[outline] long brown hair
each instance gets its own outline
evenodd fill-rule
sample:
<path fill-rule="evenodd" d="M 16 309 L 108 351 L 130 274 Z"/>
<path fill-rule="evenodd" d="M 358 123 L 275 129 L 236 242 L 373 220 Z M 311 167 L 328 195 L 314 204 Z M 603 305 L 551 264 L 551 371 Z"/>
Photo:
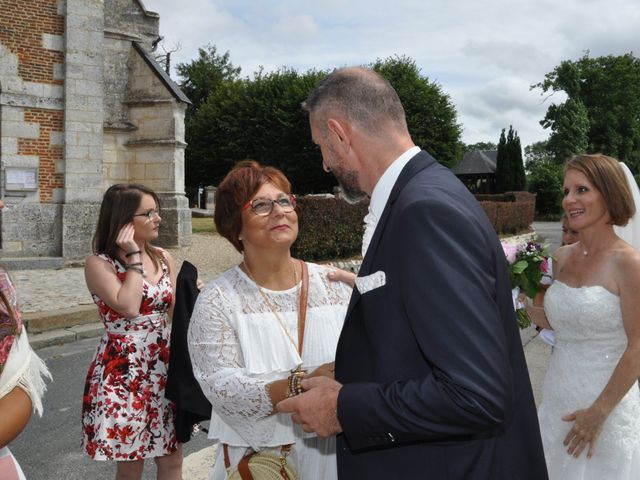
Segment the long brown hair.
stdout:
<path fill-rule="evenodd" d="M 156 204 L 156 208 L 160 210 L 160 204 L 157 194 L 152 190 L 140 184 L 130 183 L 128 184 L 115 184 L 108 188 L 103 197 L 96 229 L 93 239 L 92 245 L 94 253 L 104 253 L 115 259 L 119 259 L 119 248 L 116 243 L 117 236 L 124 225 L 131 222 L 136 211 L 140 205 L 143 194 L 151 195 Z M 145 241 L 145 250 L 153 262 L 156 269 L 160 266 L 161 255 L 158 249 Z"/>

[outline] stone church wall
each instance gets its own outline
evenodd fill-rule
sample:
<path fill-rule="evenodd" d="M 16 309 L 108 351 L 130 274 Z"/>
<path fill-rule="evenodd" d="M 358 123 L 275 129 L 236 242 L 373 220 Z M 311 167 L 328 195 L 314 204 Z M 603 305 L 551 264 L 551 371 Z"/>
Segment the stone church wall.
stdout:
<path fill-rule="evenodd" d="M 144 183 L 157 191 L 162 201 L 164 226 L 161 241 L 166 245 L 190 244 L 191 224 L 184 189 L 184 112 L 188 101 L 172 82 L 158 73 L 157 67 L 147 54 L 158 37 L 159 15 L 146 10 L 139 0 L 0 0 L 0 192 L 9 206 L 0 215 L 0 256 L 44 256 L 78 258 L 88 254 L 102 194 L 109 185 L 120 182 Z M 12 190 L 5 188 L 4 176 L 17 172 L 37 172 L 37 188 Z"/>

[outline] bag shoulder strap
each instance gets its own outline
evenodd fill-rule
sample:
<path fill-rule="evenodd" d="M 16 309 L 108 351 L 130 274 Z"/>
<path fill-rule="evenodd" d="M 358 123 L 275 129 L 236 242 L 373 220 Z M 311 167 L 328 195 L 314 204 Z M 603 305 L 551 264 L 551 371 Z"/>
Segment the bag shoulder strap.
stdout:
<path fill-rule="evenodd" d="M 225 469 L 229 469 L 231 465 L 228 451 L 228 446 L 225 442 L 225 444 L 223 444 L 223 453 Z"/>
<path fill-rule="evenodd" d="M 249 462 L 251 458 L 255 453 L 251 449 L 250 453 L 246 454 L 240 461 L 237 466 L 238 473 L 239 473 L 242 480 L 253 480 L 253 477 L 249 468 Z M 225 469 L 228 471 L 231 465 L 228 449 L 228 445 L 226 443 L 222 445 L 223 447 L 223 453 Z"/>
<path fill-rule="evenodd" d="M 300 259 L 302 275 L 302 282 L 300 296 L 298 327 L 298 351 L 301 357 L 304 338 L 307 305 L 309 277 L 307 263 Z"/>
<path fill-rule="evenodd" d="M 238 464 L 237 468 L 239 473 L 242 480 L 254 480 L 254 479 L 249 467 L 249 462 L 254 453 L 252 450 L 251 452 L 243 457 Z"/>

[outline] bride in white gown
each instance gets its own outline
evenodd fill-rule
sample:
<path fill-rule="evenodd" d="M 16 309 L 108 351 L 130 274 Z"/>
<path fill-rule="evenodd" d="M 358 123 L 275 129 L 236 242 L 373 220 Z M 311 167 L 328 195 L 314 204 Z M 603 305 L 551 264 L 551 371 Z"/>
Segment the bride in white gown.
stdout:
<path fill-rule="evenodd" d="M 613 225 L 624 226 L 634 213 L 634 202 L 623 172 L 615 159 L 601 155 L 580 155 L 572 158 L 565 167 L 563 207 L 568 216 L 571 228 L 580 232 L 580 242 L 557 249 L 554 260 L 555 281 L 545 294 L 544 308 L 549 325 L 555 330 L 557 341 L 543 386 L 543 400 L 539 410 L 540 427 L 550 479 L 573 480 L 640 479 L 640 393 L 636 384 L 640 372 L 640 252 L 616 235 Z"/>

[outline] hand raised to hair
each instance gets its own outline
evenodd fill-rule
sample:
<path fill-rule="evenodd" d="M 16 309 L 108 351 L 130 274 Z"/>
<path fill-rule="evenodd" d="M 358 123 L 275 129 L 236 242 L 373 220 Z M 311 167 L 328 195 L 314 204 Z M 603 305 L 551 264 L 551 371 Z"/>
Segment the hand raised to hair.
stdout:
<path fill-rule="evenodd" d="M 118 233 L 115 244 L 126 253 L 137 251 L 140 249 L 134 239 L 135 229 L 133 223 L 127 223 L 122 227 Z"/>

